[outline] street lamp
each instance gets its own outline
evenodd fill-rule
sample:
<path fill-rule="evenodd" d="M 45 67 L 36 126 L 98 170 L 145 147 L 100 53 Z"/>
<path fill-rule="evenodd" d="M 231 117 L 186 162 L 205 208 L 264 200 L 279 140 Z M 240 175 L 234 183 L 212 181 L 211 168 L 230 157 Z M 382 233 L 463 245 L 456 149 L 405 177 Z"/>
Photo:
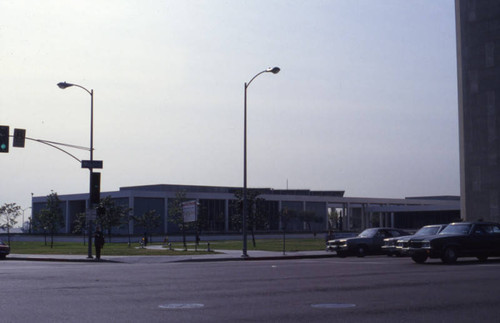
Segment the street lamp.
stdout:
<path fill-rule="evenodd" d="M 93 89 L 89 90 L 82 86 L 81 85 L 64 82 L 61 82 L 56 85 L 61 89 L 65 89 L 73 86 L 78 87 L 86 91 L 90 95 L 91 99 L 91 106 L 90 127 L 90 164 L 93 165 Z M 93 258 L 92 255 L 92 220 L 88 220 L 88 258 Z M 89 200 L 88 205 L 89 209 L 92 209 L 91 192 L 92 194 L 92 178 L 93 168 L 89 168 L 90 172 L 89 188 Z"/>
<path fill-rule="evenodd" d="M 256 74 L 249 82 L 244 84 L 244 176 L 243 183 L 244 181 L 243 192 L 243 213 L 242 222 L 243 244 L 242 257 L 248 257 L 247 250 L 247 227 L 246 220 L 248 215 L 247 204 L 247 89 L 253 80 L 260 75 L 264 73 L 271 73 L 275 74 L 279 73 L 280 69 L 278 66 L 273 68 L 269 68 Z"/>

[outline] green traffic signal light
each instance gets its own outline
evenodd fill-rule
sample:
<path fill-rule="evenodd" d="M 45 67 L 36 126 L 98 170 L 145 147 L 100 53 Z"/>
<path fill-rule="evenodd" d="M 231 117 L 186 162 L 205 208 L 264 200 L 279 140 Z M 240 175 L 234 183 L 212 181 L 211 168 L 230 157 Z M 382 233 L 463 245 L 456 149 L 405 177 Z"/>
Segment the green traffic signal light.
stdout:
<path fill-rule="evenodd" d="M 9 126 L 0 126 L 0 152 L 3 153 L 8 153 L 9 151 Z"/>

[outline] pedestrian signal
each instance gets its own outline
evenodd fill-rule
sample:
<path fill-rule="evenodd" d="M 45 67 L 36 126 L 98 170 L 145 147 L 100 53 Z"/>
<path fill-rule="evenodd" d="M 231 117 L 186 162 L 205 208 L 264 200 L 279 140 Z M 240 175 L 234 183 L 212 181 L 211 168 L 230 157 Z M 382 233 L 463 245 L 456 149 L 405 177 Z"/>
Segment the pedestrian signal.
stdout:
<path fill-rule="evenodd" d="M 14 129 L 13 146 L 14 147 L 19 147 L 23 148 L 25 146 L 25 142 L 26 130 L 24 129 L 16 129 L 18 128 Z"/>

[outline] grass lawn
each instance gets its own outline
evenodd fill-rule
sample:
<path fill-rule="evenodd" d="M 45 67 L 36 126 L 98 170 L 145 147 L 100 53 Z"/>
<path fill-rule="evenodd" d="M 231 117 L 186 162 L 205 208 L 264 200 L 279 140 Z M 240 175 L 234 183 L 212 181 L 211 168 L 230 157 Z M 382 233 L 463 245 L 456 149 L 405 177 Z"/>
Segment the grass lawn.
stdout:
<path fill-rule="evenodd" d="M 316 251 L 325 250 L 325 240 L 320 238 L 315 239 L 285 239 L 285 245 L 286 251 Z M 247 244 L 247 248 L 249 251 L 253 250 L 276 251 L 283 251 L 283 239 L 266 239 L 256 240 L 256 245 L 254 248 L 251 237 L 250 235 Z M 217 250 L 217 249 L 224 250 L 237 250 L 242 249 L 242 240 L 232 240 L 230 241 L 217 241 L 211 242 L 211 248 Z"/>
<path fill-rule="evenodd" d="M 71 242 L 57 242 L 55 241 L 52 249 L 49 242 L 46 246 L 43 242 L 11 242 L 11 253 L 18 254 L 43 254 L 66 255 L 88 255 L 88 245 L 84 245 L 83 243 Z M 193 251 L 179 251 L 169 250 L 168 248 L 158 249 L 153 249 L 139 248 L 139 244 L 135 243 L 129 247 L 127 243 L 106 243 L 102 251 L 102 255 L 121 256 L 161 255 L 184 255 L 207 254 L 206 250 L 201 250 L 197 252 Z M 91 253 L 95 253 L 94 247 Z"/>
<path fill-rule="evenodd" d="M 127 243 L 106 243 L 102 251 L 103 255 L 129 256 L 152 255 L 192 255 L 207 254 L 207 242 L 203 241 L 199 244 L 197 251 L 194 251 L 194 243 L 187 243 L 188 251 L 184 251 L 182 242 L 171 243 L 174 250 L 169 250 L 169 248 L 155 249 L 146 249 L 140 248 L 138 243 L 133 244 L 129 247 Z M 52 249 L 49 241 L 46 246 L 44 242 L 29 242 L 13 241 L 11 244 L 11 253 L 16 254 L 43 254 L 86 255 L 89 247 L 81 242 L 59 242 L 55 241 Z M 286 251 L 303 251 L 324 250 L 325 244 L 323 239 L 318 238 L 316 239 L 286 239 Z M 250 235 L 247 244 L 248 250 L 283 251 L 283 240 L 279 239 L 262 239 L 256 241 L 256 247 L 254 247 Z M 238 250 L 242 249 L 242 240 L 229 240 L 227 241 L 210 241 L 210 246 L 211 252 L 219 250 Z M 95 249 L 91 252 L 95 253 Z"/>

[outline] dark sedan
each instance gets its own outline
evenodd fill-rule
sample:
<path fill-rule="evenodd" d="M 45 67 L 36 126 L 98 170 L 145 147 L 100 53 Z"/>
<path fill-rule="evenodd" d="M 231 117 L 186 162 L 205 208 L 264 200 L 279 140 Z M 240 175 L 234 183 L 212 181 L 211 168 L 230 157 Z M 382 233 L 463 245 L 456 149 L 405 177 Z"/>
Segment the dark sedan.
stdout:
<path fill-rule="evenodd" d="M 335 251 L 339 257 L 343 257 L 350 255 L 355 255 L 359 257 L 362 257 L 368 254 L 382 254 L 382 247 L 385 238 L 392 237 L 398 237 L 411 234 L 406 231 L 400 229 L 390 228 L 370 228 L 365 230 L 355 237 L 340 239 L 328 240 L 326 250 L 329 251 Z"/>
<path fill-rule="evenodd" d="M 2 241 L 0 239 L 0 259 L 5 259 L 6 257 L 10 252 L 10 246 Z"/>
<path fill-rule="evenodd" d="M 408 254 L 408 241 L 412 238 L 420 236 L 435 235 L 442 231 L 447 225 L 445 224 L 436 224 L 434 225 L 427 225 L 419 229 L 414 235 L 410 235 L 401 237 L 396 237 L 388 238 L 384 239 L 384 244 L 382 248 L 388 256 L 404 256 Z"/>
<path fill-rule="evenodd" d="M 409 240 L 409 252 L 413 260 L 417 263 L 423 263 L 429 258 L 439 258 L 445 263 L 450 264 L 456 262 L 458 257 L 476 257 L 481 261 L 486 261 L 488 257 L 500 257 L 500 224 L 496 223 L 482 222 L 461 222 L 449 224 L 439 235 L 431 236 L 416 237 Z"/>

